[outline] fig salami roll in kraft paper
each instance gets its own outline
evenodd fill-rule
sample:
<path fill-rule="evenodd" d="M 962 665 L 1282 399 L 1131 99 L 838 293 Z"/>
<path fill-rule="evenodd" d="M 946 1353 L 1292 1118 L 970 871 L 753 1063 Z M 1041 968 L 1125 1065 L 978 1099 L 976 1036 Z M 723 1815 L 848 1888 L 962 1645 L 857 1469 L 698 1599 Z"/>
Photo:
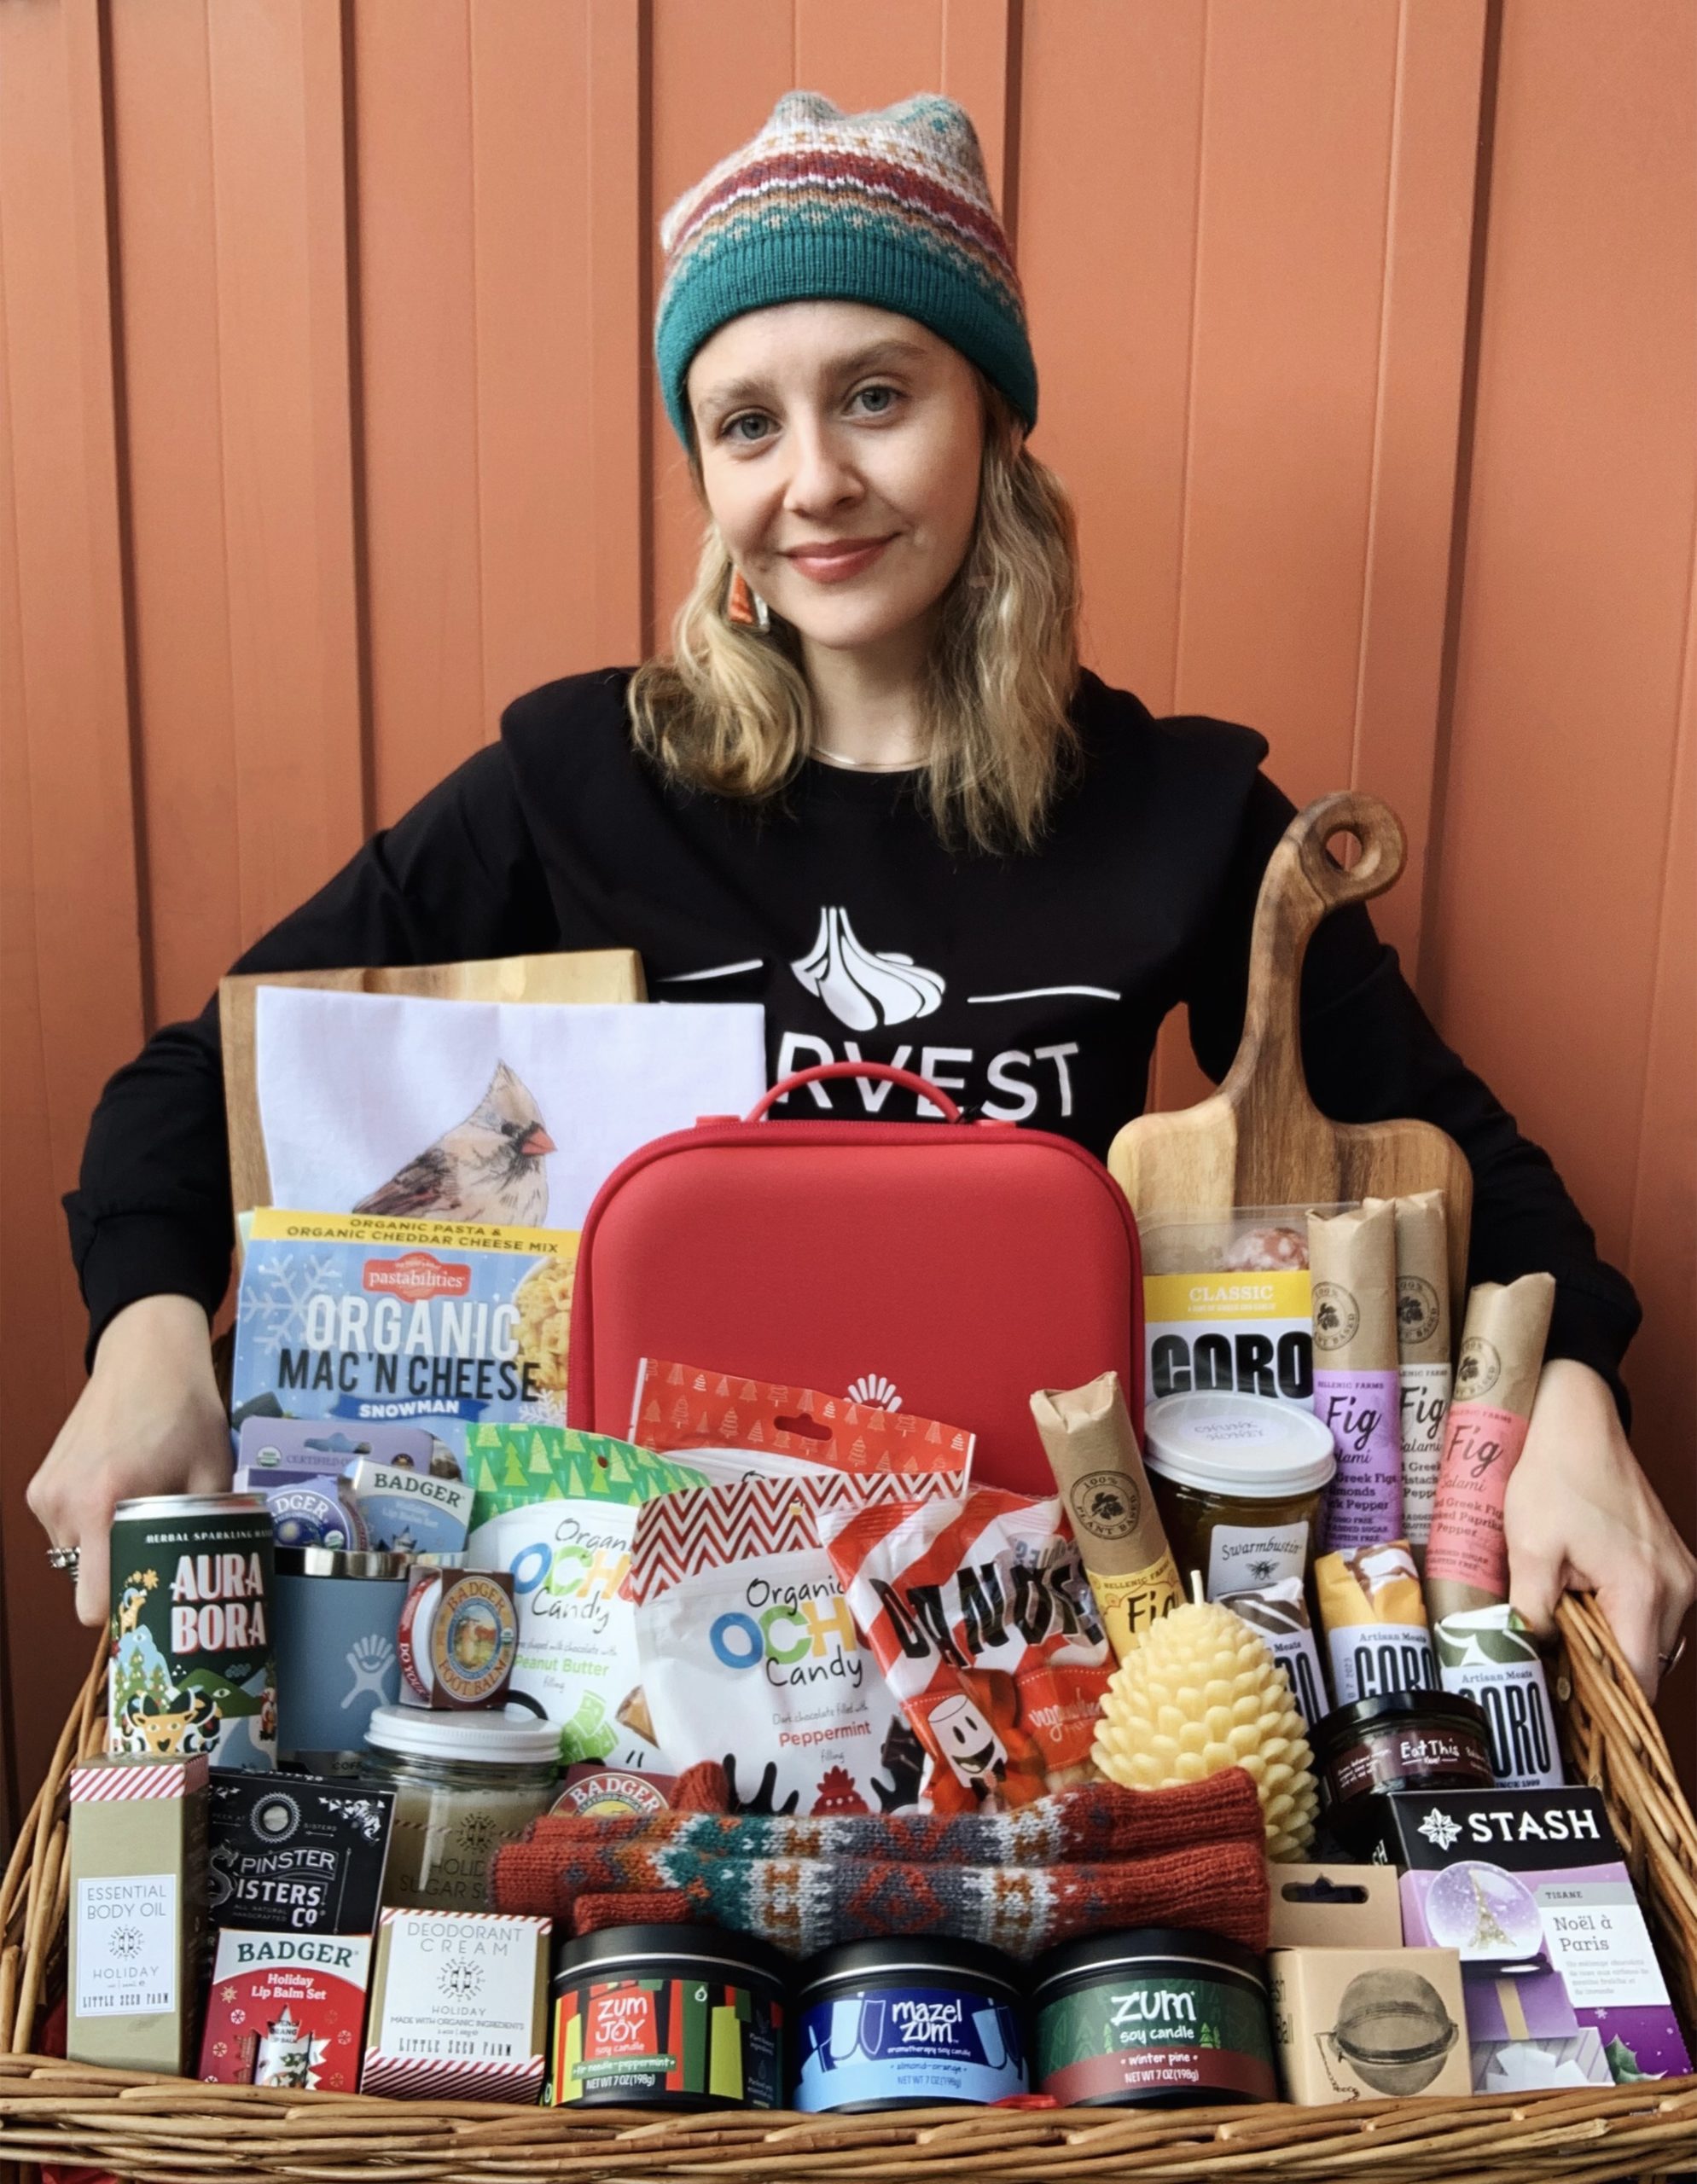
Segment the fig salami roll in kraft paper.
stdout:
<path fill-rule="evenodd" d="M 1177 1571 L 1148 1483 L 1118 1374 L 1109 1371 L 1079 1389 L 1037 1391 L 1031 1397 L 1032 1414 L 1084 1558 L 1086 1574 L 1116 1658 L 1123 1659 L 1148 1627 L 1183 1597 Z"/>
<path fill-rule="evenodd" d="M 1470 1295 L 1445 1434 L 1426 1562 L 1427 1598 L 1433 1620 L 1507 1599 L 1508 1575 L 1502 1520 L 1507 1483 L 1523 1449 L 1556 1292 L 1553 1276 L 1537 1272 L 1505 1285 L 1479 1284 Z"/>
<path fill-rule="evenodd" d="M 1446 1218 L 1442 1191 L 1433 1190 L 1394 1199 L 1397 1272 L 1397 1332 L 1399 1366 L 1404 1537 L 1419 1554 L 1429 1536 L 1444 1422 L 1451 1391 L 1451 1319 L 1449 1289 Z"/>
<path fill-rule="evenodd" d="M 1369 1199 L 1362 1206 L 1334 1216 L 1310 1215 L 1309 1233 L 1312 1303 L 1315 1412 L 1332 1433 L 1338 1463 L 1327 1515 L 1327 1545 L 1333 1548 L 1370 1546 L 1403 1536 L 1401 1397 L 1397 1328 L 1396 1217 L 1392 1200 Z"/>

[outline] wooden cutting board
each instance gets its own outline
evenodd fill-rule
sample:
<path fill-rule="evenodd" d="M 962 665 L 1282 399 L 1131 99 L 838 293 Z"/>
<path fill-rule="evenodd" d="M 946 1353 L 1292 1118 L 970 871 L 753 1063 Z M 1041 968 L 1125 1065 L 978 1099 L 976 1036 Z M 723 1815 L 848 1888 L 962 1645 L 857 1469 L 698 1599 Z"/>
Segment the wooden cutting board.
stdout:
<path fill-rule="evenodd" d="M 1112 1143 L 1107 1164 L 1139 1217 L 1223 1212 L 1235 1206 L 1318 1205 L 1441 1188 L 1445 1194 L 1452 1310 L 1458 1325 L 1463 1308 L 1473 1180 L 1466 1156 L 1445 1132 L 1415 1118 L 1358 1124 L 1334 1123 L 1321 1114 L 1310 1095 L 1301 1063 L 1299 1008 L 1301 970 L 1309 939 L 1328 911 L 1380 895 L 1396 881 L 1406 859 L 1405 837 L 1395 813 L 1378 799 L 1347 791 L 1322 798 L 1297 816 L 1274 851 L 1261 886 L 1252 931 L 1245 1025 L 1233 1066 L 1215 1095 L 1186 1111 L 1146 1115 L 1126 1124 Z M 1363 854 L 1346 869 L 1325 846 L 1340 833 L 1355 838 Z"/>

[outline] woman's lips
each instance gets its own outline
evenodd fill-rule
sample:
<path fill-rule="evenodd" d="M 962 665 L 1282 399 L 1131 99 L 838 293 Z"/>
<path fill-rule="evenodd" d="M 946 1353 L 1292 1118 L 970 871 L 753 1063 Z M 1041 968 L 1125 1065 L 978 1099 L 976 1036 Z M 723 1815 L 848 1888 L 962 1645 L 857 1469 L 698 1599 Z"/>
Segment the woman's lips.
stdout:
<path fill-rule="evenodd" d="M 888 537 L 863 543 L 846 542 L 826 547 L 793 549 L 785 556 L 799 572 L 817 583 L 830 584 L 846 580 L 870 566 L 891 541 Z"/>

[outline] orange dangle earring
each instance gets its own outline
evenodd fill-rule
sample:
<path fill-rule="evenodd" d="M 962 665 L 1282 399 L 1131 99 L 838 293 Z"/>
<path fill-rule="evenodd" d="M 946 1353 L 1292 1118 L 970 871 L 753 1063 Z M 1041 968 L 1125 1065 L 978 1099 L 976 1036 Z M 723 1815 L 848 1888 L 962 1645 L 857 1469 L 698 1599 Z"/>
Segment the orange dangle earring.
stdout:
<path fill-rule="evenodd" d="M 734 627 L 754 629 L 763 635 L 770 631 L 770 611 L 765 601 L 753 592 L 741 570 L 733 567 L 725 601 L 724 618 Z"/>

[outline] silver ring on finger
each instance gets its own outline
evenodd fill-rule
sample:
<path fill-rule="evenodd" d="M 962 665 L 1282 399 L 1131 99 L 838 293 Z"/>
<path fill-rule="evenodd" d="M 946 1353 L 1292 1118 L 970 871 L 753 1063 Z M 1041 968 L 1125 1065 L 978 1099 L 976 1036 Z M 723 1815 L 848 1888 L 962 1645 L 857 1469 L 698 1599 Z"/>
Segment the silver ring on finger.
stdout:
<path fill-rule="evenodd" d="M 47 1550 L 47 1557 L 50 1569 L 65 1572 L 76 1581 L 79 1570 L 79 1549 L 76 1547 L 53 1546 Z"/>
<path fill-rule="evenodd" d="M 1669 1652 L 1658 1654 L 1659 1668 L 1664 1675 L 1670 1673 L 1677 1667 L 1683 1657 L 1687 1647 L 1687 1636 L 1682 1632 L 1677 1635 L 1674 1645 Z"/>

